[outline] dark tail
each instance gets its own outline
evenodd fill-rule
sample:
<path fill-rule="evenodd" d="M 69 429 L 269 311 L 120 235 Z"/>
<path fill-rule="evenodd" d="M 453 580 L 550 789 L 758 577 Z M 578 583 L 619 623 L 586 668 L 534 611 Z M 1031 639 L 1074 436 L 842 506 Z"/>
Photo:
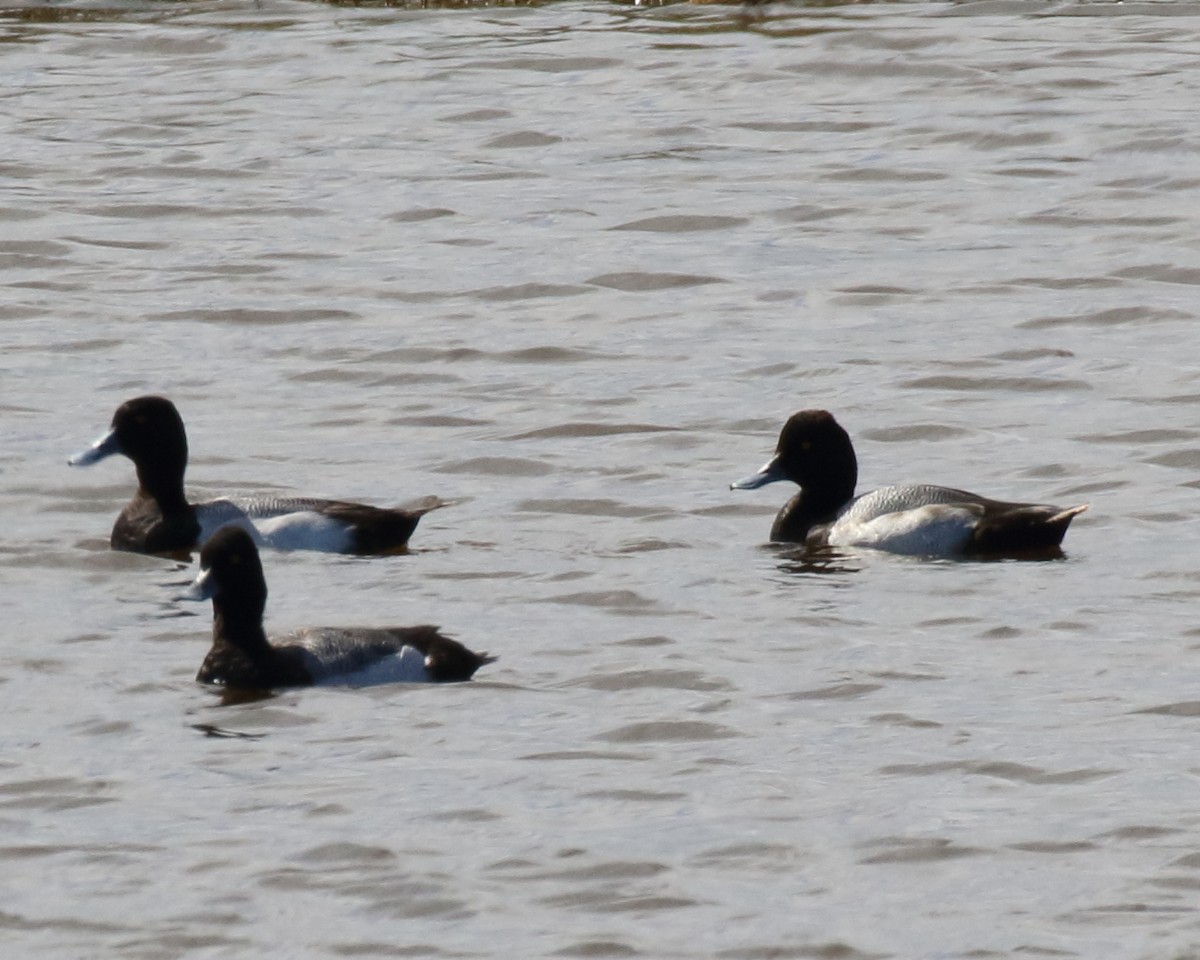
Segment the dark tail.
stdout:
<path fill-rule="evenodd" d="M 1072 519 L 1088 509 L 1088 504 L 1062 509 L 1038 505 L 1021 507 L 982 518 L 975 531 L 968 551 L 973 554 L 1009 555 L 1028 554 L 1057 549 L 1061 545 Z"/>

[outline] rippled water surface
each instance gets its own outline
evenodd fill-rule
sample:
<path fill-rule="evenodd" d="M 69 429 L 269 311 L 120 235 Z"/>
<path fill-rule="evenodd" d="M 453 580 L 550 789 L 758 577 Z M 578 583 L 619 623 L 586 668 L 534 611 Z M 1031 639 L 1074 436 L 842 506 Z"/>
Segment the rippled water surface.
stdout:
<path fill-rule="evenodd" d="M 1200 18 L 1191 2 L 637 6 L 567 2 L 524 8 L 362 8 L 291 2 L 63 3 L 0 6 L 0 411 L 0 610 L 2 938 L 11 957 L 987 957 L 1176 958 L 1200 956 L 1200 626 L 1200 349 Z M 268 553 L 268 625 L 430 623 L 501 658 L 469 685 L 287 691 L 270 700 L 230 705 L 192 680 L 208 644 L 209 613 L 172 600 L 194 567 L 108 551 L 108 527 L 134 485 L 127 460 L 71 471 L 65 459 L 101 432 L 120 401 L 150 391 L 174 398 L 190 429 L 190 492 L 326 495 L 390 504 L 429 492 L 464 501 L 423 520 L 410 555 L 377 560 Z M 857 440 L 862 488 L 903 481 L 945 482 L 1002 498 L 1090 504 L 1055 562 L 949 563 L 850 552 L 816 559 L 764 544 L 785 489 L 727 490 L 768 457 L 784 417 L 802 407 L 830 408 Z"/>

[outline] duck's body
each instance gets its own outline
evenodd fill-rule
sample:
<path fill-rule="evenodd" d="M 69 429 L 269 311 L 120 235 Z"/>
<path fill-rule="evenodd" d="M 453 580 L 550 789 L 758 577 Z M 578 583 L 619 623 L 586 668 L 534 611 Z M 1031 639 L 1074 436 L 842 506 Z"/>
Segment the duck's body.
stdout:
<path fill-rule="evenodd" d="M 1073 517 L 1087 509 L 1083 506 L 1064 509 L 1048 505 L 1000 502 L 956 489 L 930 485 L 902 485 L 882 488 L 852 499 L 831 523 L 812 525 L 802 541 L 813 546 L 868 547 L 906 554 L 945 556 L 960 554 L 999 554 L 1032 551 L 1059 546 Z"/>
<path fill-rule="evenodd" d="M 399 682 L 448 682 L 469 680 L 478 667 L 495 659 L 474 653 L 442 634 L 435 625 L 391 628 L 313 628 L 267 641 L 265 651 L 256 644 L 249 650 L 225 636 L 214 635 L 213 644 L 197 675 L 197 681 L 245 689 L 264 689 L 332 683 L 357 686 Z"/>
<path fill-rule="evenodd" d="M 430 496 L 393 508 L 381 508 L 350 502 L 309 498 L 222 498 L 193 505 L 200 530 L 201 545 L 219 528 L 232 523 L 246 529 L 259 545 L 281 550 L 309 550 L 362 555 L 379 555 L 404 551 L 422 515 L 448 505 L 449 501 Z"/>
<path fill-rule="evenodd" d="M 261 545 L 283 550 L 307 549 L 352 554 L 385 554 L 403 551 L 421 516 L 449 503 L 432 496 L 392 509 L 341 501 L 306 498 L 219 499 L 192 504 L 183 491 L 188 452 L 184 423 L 173 404 L 165 398 L 148 396 L 127 401 L 116 410 L 110 431 L 85 451 L 69 459 L 71 465 L 88 465 L 118 453 L 134 460 L 139 486 L 116 520 L 109 539 L 113 549 L 152 554 L 185 555 L 201 546 L 216 530 L 231 523 L 242 527 Z"/>
<path fill-rule="evenodd" d="M 857 462 L 849 436 L 827 411 L 811 410 L 795 414 L 782 429 L 775 456 L 758 473 L 730 485 L 736 489 L 751 489 L 779 480 L 792 480 L 802 488 L 778 513 L 770 533 L 771 541 L 804 543 L 813 547 L 866 547 L 898 553 L 933 556 L 1030 554 L 1058 549 L 1073 517 L 1087 509 L 1086 505 L 1064 508 L 1048 505 L 999 501 L 954 488 L 922 484 L 888 486 L 856 497 Z"/>
<path fill-rule="evenodd" d="M 267 592 L 257 548 L 251 536 L 241 527 L 229 526 L 215 533 L 201 550 L 201 569 L 190 594 L 193 599 L 211 599 L 214 613 L 212 646 L 197 675 L 197 681 L 255 691 L 327 683 L 358 685 L 391 682 L 452 682 L 469 680 L 479 667 L 496 658 L 473 652 L 430 625 L 388 628 L 313 628 L 285 636 L 274 642 L 269 641 L 262 624 Z"/>

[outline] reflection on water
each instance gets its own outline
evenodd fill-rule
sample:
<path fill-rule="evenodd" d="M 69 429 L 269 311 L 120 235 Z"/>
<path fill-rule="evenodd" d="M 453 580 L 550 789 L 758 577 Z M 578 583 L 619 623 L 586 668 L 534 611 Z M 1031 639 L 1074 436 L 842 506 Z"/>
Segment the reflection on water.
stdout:
<path fill-rule="evenodd" d="M 232 739 L 246 739 L 253 740 L 260 739 L 266 734 L 230 730 L 211 724 L 193 724 L 192 727 L 206 737 Z M 225 695 L 237 693 L 243 696 L 238 701 L 231 700 L 226 701 L 233 703 L 248 703 L 260 699 L 264 699 L 266 695 L 260 692 L 257 696 L 250 696 L 252 691 L 224 691 Z"/>
<path fill-rule="evenodd" d="M 802 575 L 854 574 L 861 573 L 860 555 L 854 551 L 841 551 L 833 547 L 796 547 L 792 546 L 777 551 L 779 558 L 778 568 L 782 571 L 793 574 Z"/>
<path fill-rule="evenodd" d="M 67 2 L 2 10 L 6 76 L 0 255 L 3 389 L 0 678 L 7 717 L 0 756 L 0 847 L 9 881 L 1 922 L 13 955 L 173 957 L 196 954 L 324 956 L 543 956 L 898 956 L 1187 955 L 1196 945 L 1194 759 L 1200 374 L 1195 361 L 1197 19 L 1190 4 L 598 4 L 365 6 L 224 0 L 202 5 Z M 107 531 L 128 496 L 128 475 L 75 476 L 64 459 L 116 403 L 143 392 L 171 395 L 198 439 L 187 480 L 191 496 L 316 493 L 384 505 L 431 486 L 460 504 L 422 520 L 422 544 L 408 557 L 273 556 L 268 620 L 279 633 L 324 622 L 431 623 L 502 658 L 486 679 L 462 686 L 292 690 L 232 701 L 193 682 L 211 630 L 173 602 L 183 566 L 108 550 Z M 863 488 L 930 477 L 1027 501 L 1090 502 L 1058 563 L 951 562 L 763 545 L 776 504 L 735 499 L 726 482 L 772 443 L 784 415 L 816 406 L 861 424 Z"/>

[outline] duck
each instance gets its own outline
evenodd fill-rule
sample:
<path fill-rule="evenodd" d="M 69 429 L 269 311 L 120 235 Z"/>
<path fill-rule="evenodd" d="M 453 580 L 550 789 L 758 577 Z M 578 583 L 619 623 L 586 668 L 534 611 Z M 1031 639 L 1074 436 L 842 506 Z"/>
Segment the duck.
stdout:
<path fill-rule="evenodd" d="M 138 483 L 136 493 L 116 518 L 109 543 L 116 550 L 188 559 L 217 529 L 232 522 L 241 526 L 261 545 L 283 550 L 310 550 L 359 555 L 383 555 L 404 552 L 421 516 L 452 503 L 432 495 L 395 508 L 382 508 L 351 502 L 310 498 L 224 498 L 192 504 L 185 498 L 184 477 L 188 460 L 188 444 L 183 420 L 173 402 L 163 396 L 140 396 L 122 403 L 113 414 L 110 429 L 86 449 L 68 459 L 70 466 L 87 466 L 120 453 L 135 464 Z"/>
<path fill-rule="evenodd" d="M 866 547 L 895 553 L 930 556 L 980 555 L 987 556 L 1019 556 L 1057 552 L 1073 518 L 1089 509 L 1087 504 L 1068 507 L 996 500 L 954 488 L 926 484 L 890 485 L 856 497 L 857 459 L 849 434 L 828 411 L 813 409 L 793 413 L 781 430 L 774 456 L 756 473 L 730 484 L 731 489 L 748 490 L 787 479 L 801 487 L 779 512 L 770 531 L 771 542 L 802 543 L 809 547 Z"/>
<path fill-rule="evenodd" d="M 309 628 L 269 641 L 262 624 L 268 591 L 257 545 L 245 528 L 230 524 L 213 533 L 200 550 L 200 572 L 183 597 L 190 600 L 211 600 L 213 611 L 212 644 L 196 676 L 197 682 L 251 691 L 333 684 L 356 686 L 389 682 L 457 682 L 470 680 L 479 668 L 497 658 L 472 651 L 431 625 L 380 628 L 342 627 Z"/>

